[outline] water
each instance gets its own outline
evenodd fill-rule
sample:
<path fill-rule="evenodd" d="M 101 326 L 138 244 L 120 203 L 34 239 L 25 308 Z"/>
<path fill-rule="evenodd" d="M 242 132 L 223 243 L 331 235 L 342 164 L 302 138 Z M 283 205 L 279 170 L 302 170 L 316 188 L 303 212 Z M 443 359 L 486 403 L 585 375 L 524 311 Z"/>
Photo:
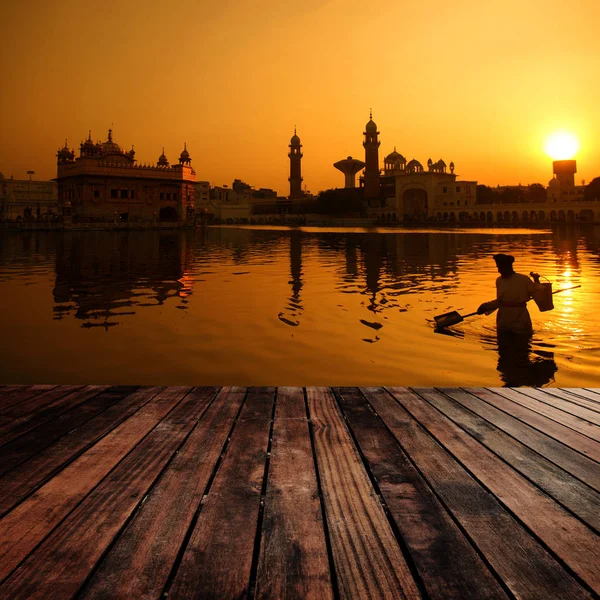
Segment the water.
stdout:
<path fill-rule="evenodd" d="M 195 385 L 351 385 L 475 386 L 530 385 L 600 387 L 600 316 L 596 310 L 600 289 L 600 228 L 544 230 L 505 229 L 459 230 L 354 230 L 303 228 L 214 227 L 201 231 L 159 232 L 0 232 L 0 288 L 2 292 L 0 363 L 0 383 Z M 498 348 L 494 316 L 473 316 L 443 335 L 433 332 L 432 317 L 453 310 L 466 314 L 495 296 L 496 267 L 491 257 L 495 252 L 513 253 L 517 272 L 537 271 L 552 281 L 555 289 L 581 284 L 583 288 L 554 296 L 555 310 L 541 314 L 533 303 L 528 304 L 535 330 L 530 346 Z"/>

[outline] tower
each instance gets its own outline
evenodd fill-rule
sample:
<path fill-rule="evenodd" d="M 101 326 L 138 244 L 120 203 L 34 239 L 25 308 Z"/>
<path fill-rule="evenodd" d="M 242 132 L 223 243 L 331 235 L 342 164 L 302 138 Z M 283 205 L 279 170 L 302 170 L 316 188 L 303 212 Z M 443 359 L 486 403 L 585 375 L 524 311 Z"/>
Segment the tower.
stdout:
<path fill-rule="evenodd" d="M 575 186 L 574 176 L 577 171 L 576 164 L 576 160 L 559 160 L 553 162 L 553 172 L 562 186 Z"/>
<path fill-rule="evenodd" d="M 372 119 L 372 111 L 370 111 L 370 119 L 366 126 L 364 134 L 365 138 L 363 145 L 365 149 L 364 193 L 366 200 L 380 197 L 380 183 L 379 178 L 380 172 L 378 158 L 378 150 L 379 146 L 377 126 Z"/>
<path fill-rule="evenodd" d="M 289 147 L 291 151 L 287 154 L 290 160 L 290 175 L 289 179 L 290 185 L 290 190 L 289 199 L 298 199 L 303 197 L 302 189 L 301 164 L 301 160 L 302 158 L 300 138 L 296 135 L 296 129 L 295 127 L 293 137 L 291 138 Z"/>
<path fill-rule="evenodd" d="M 349 156 L 346 159 L 336 162 L 333 166 L 345 174 L 345 188 L 355 188 L 355 176 L 365 165 L 365 163 Z"/>

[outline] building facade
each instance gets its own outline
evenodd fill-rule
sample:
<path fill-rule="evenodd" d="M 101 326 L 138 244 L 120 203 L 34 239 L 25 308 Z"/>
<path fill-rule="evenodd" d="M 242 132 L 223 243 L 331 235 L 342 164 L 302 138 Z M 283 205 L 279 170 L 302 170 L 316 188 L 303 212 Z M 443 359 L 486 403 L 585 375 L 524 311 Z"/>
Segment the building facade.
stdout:
<path fill-rule="evenodd" d="M 137 164 L 134 148 L 127 152 L 112 139 L 112 130 L 108 130 L 108 141 L 93 143 L 90 132 L 87 140 L 81 144 L 79 157 L 75 158 L 75 151 L 68 148 L 67 144 L 57 152 L 57 173 L 58 201 L 65 215 L 80 221 L 170 222 L 180 225 L 193 223 L 195 211 L 195 194 L 196 174 L 191 165 L 191 159 L 185 143 L 177 164 L 171 165 L 163 152 L 155 165 Z"/>
<path fill-rule="evenodd" d="M 58 217 L 59 213 L 57 195 L 57 184 L 53 181 L 22 180 L 18 180 L 11 177 L 6 179 L 0 172 L 0 221 L 45 221 L 52 220 Z"/>

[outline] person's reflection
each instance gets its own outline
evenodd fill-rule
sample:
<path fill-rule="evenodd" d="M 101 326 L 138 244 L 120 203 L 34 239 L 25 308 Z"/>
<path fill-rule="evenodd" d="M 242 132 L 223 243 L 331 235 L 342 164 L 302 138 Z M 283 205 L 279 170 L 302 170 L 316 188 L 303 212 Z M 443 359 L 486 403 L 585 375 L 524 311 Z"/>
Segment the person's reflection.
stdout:
<path fill-rule="evenodd" d="M 498 370 L 505 387 L 518 387 L 522 386 L 533 387 L 541 387 L 552 381 L 558 368 L 554 360 L 554 352 L 538 350 L 532 353 L 531 336 L 526 334 L 519 334 L 507 331 L 500 331 L 497 336 L 498 350 Z M 539 356 L 531 356 L 535 353 Z"/>

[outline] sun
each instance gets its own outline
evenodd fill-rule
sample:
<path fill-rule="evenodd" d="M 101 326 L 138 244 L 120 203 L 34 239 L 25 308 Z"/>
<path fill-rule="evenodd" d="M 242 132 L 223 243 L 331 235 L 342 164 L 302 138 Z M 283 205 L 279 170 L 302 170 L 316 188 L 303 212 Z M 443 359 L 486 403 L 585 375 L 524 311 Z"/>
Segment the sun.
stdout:
<path fill-rule="evenodd" d="M 578 138 L 570 132 L 561 131 L 551 134 L 546 140 L 544 146 L 544 150 L 547 155 L 555 160 L 563 160 L 572 159 L 577 153 L 580 146 Z"/>

